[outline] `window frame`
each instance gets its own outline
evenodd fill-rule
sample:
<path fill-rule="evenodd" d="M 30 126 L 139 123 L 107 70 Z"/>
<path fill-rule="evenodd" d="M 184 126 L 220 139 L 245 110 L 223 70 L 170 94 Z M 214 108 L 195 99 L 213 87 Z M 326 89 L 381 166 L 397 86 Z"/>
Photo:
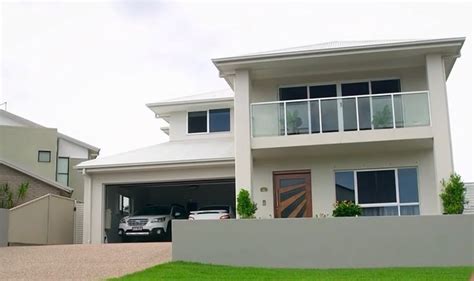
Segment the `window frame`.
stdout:
<path fill-rule="evenodd" d="M 403 93 L 402 82 L 401 77 L 393 76 L 388 76 L 386 77 L 375 78 L 359 79 L 337 80 L 326 81 L 311 83 L 285 84 L 281 84 L 277 85 L 276 100 L 282 102 L 288 102 L 303 101 L 311 99 L 310 96 L 310 87 L 313 86 L 336 85 L 336 95 L 333 99 L 343 98 L 342 93 L 342 84 L 363 83 L 367 83 L 369 92 L 367 95 L 372 96 L 378 96 L 372 93 L 372 87 L 371 83 L 373 82 L 389 80 L 399 80 L 400 88 L 400 92 L 393 92 L 396 93 Z M 294 87 L 306 87 L 306 99 L 292 100 L 286 100 L 284 101 L 280 100 L 280 88 L 292 88 Z M 343 111 L 342 104 L 341 100 L 338 100 L 337 109 L 338 117 L 343 117 Z M 338 118 L 338 132 L 345 132 L 344 127 L 343 118 Z M 373 101 L 374 100 L 370 99 L 370 114 L 372 117 L 373 107 Z M 371 126 L 370 130 L 374 130 L 374 126 L 371 121 Z M 320 124 L 320 132 L 322 132 L 321 122 Z M 431 114 L 430 116 L 430 125 L 431 123 Z"/>
<path fill-rule="evenodd" d="M 359 205 L 361 208 L 382 207 L 397 207 L 398 216 L 401 216 L 401 207 L 408 206 L 418 206 L 419 209 L 421 205 L 420 200 L 419 182 L 419 171 L 418 167 L 410 166 L 405 167 L 387 168 L 360 169 L 354 169 L 334 170 L 334 193 L 336 197 L 336 173 L 341 172 L 352 172 L 354 179 L 354 192 L 355 204 Z M 357 172 L 389 171 L 395 171 L 396 202 L 384 203 L 359 204 L 358 191 Z M 411 202 L 401 203 L 400 198 L 399 175 L 397 171 L 401 169 L 415 169 L 417 177 L 417 184 L 418 202 Z"/>
<path fill-rule="evenodd" d="M 385 77 L 377 78 L 359 79 L 339 80 L 333 80 L 318 82 L 311 83 L 311 82 L 307 83 L 287 84 L 279 84 L 277 87 L 276 100 L 280 101 L 280 88 L 307 87 L 307 99 L 310 99 L 310 87 L 313 86 L 336 85 L 336 97 L 342 97 L 342 84 L 361 83 L 368 83 L 369 91 L 368 95 L 372 95 L 372 91 L 371 82 L 390 80 L 400 80 L 400 92 L 403 92 L 402 81 L 401 77 L 395 76 L 389 76 Z"/>
<path fill-rule="evenodd" d="M 124 199 L 127 198 L 128 200 L 128 206 L 129 208 L 128 215 L 131 215 L 132 213 L 132 201 L 131 197 L 127 196 L 128 195 L 119 194 L 118 207 L 118 211 L 122 214 L 127 213 L 123 210 L 125 209 L 124 203 Z"/>
<path fill-rule="evenodd" d="M 190 110 L 186 111 L 186 122 L 185 120 L 186 126 L 186 135 L 195 135 L 216 134 L 226 134 L 231 132 L 232 130 L 232 115 L 231 111 L 232 111 L 230 107 L 224 107 L 220 108 L 214 108 L 203 110 L 194 110 L 190 111 Z M 210 132 L 210 111 L 215 110 L 220 110 L 223 109 L 228 109 L 229 111 L 229 130 L 227 131 Z M 191 112 L 206 112 L 206 131 L 204 132 L 200 132 L 190 133 L 189 130 L 189 113 L 193 113 Z"/>
<path fill-rule="evenodd" d="M 67 177 L 67 184 L 65 185 L 69 186 L 70 180 L 69 182 L 70 176 L 69 170 L 70 166 L 70 157 L 58 157 L 56 165 L 56 180 L 58 183 L 58 176 L 61 175 L 66 175 Z M 60 173 L 58 167 L 59 169 L 59 159 L 67 159 L 67 173 Z"/>
<path fill-rule="evenodd" d="M 50 150 L 38 150 L 37 161 L 40 163 L 51 163 L 51 154 L 52 154 Z M 41 153 L 48 153 L 49 155 L 49 160 L 47 161 L 41 161 L 40 156 Z"/>

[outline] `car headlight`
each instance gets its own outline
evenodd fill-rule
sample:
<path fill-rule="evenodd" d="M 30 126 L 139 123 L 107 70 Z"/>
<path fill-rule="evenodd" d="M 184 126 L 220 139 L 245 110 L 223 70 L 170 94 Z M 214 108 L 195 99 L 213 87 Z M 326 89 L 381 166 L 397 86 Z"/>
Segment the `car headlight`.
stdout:
<path fill-rule="evenodd" d="M 162 218 L 155 218 L 151 220 L 151 223 L 155 223 L 164 222 L 165 221 L 165 217 L 160 217 Z"/>
<path fill-rule="evenodd" d="M 125 217 L 124 219 L 123 217 L 120 221 L 120 223 L 126 223 Z"/>

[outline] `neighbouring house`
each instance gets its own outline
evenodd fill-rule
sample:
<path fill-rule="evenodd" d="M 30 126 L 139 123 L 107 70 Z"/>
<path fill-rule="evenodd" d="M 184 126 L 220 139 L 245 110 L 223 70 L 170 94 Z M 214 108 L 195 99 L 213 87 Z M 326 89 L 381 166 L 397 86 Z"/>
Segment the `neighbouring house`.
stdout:
<path fill-rule="evenodd" d="M 93 146 L 63 134 L 59 133 L 57 129 L 45 127 L 4 110 L 0 110 L 0 169 L 1 173 L 0 184 L 8 183 L 12 187 L 16 187 L 19 183 L 31 180 L 26 175 L 43 179 L 38 181 L 38 185 L 32 183 L 25 202 L 48 193 L 65 195 L 79 201 L 83 201 L 83 178 L 79 171 L 72 168 L 81 162 L 96 158 L 99 152 L 99 148 Z M 68 194 L 54 192 L 42 186 L 57 187 L 63 190 L 67 190 Z"/>
<path fill-rule="evenodd" d="M 102 243 L 106 235 L 109 242 L 119 241 L 116 232 L 121 216 L 150 204 L 182 204 L 190 210 L 209 204 L 235 204 L 235 197 L 240 189 L 247 189 L 258 206 L 256 218 L 312 217 L 319 214 L 330 214 L 336 201 L 351 200 L 362 206 L 363 216 L 394 216 L 443 214 L 440 198 L 441 180 L 448 177 L 453 171 L 446 82 L 463 45 L 465 38 L 425 40 L 332 42 L 301 47 L 211 60 L 232 89 L 147 104 L 157 117 L 169 122 L 169 127 L 160 128 L 169 135 L 169 142 L 82 163 L 76 166 L 84 175 L 84 243 Z"/>
<path fill-rule="evenodd" d="M 467 202 L 465 205 L 464 210 L 464 214 L 474 214 L 474 182 L 469 182 L 471 183 L 465 183 L 466 193 L 466 198 L 465 198 Z"/>
<path fill-rule="evenodd" d="M 7 241 L 11 245 L 61 244 L 82 241 L 82 220 L 83 178 L 79 171 L 75 170 L 73 166 L 81 162 L 95 158 L 99 154 L 99 149 L 83 142 L 60 133 L 55 128 L 47 128 L 4 110 L 0 110 L 0 186 L 7 184 L 15 193 L 21 184 L 28 183 L 29 188 L 24 198 L 16 202 L 16 207 L 9 210 L 9 221 L 2 224 L 4 229 L 8 224 L 8 231 L 2 234 L 2 241 Z M 8 237 L 3 237 L 8 232 Z"/>

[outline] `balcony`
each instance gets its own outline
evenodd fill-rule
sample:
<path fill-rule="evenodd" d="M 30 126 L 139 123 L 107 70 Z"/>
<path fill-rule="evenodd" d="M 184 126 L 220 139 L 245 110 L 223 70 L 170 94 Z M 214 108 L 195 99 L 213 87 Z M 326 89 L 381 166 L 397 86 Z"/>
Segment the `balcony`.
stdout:
<path fill-rule="evenodd" d="M 429 91 L 417 91 L 415 92 L 402 92 L 392 93 L 311 99 L 264 102 L 251 104 L 252 138 L 280 136 L 303 135 L 317 135 L 337 132 L 381 130 L 427 126 L 431 125 Z"/>

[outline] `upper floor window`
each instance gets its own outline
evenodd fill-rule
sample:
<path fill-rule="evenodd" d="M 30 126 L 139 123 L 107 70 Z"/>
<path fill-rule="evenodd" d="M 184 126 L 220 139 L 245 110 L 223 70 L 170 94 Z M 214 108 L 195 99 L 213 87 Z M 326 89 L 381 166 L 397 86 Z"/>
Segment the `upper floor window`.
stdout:
<path fill-rule="evenodd" d="M 57 169 L 57 174 L 56 178 L 58 182 L 63 184 L 67 186 L 69 186 L 69 158 L 65 157 L 60 157 L 58 158 Z"/>
<path fill-rule="evenodd" d="M 188 134 L 199 133 L 227 132 L 230 131 L 230 108 L 224 108 L 222 109 L 215 109 L 204 111 L 200 111 L 188 112 L 187 130 Z"/>
<path fill-rule="evenodd" d="M 51 151 L 38 151 L 38 162 L 47 162 L 47 163 L 51 162 Z"/>
<path fill-rule="evenodd" d="M 339 96 L 337 88 L 338 84 L 340 84 L 340 96 L 356 96 L 374 94 L 397 93 L 401 91 L 401 84 L 399 79 L 390 79 L 388 80 L 375 80 L 359 82 L 344 82 L 336 84 L 317 85 L 285 87 L 281 87 L 279 90 L 279 98 L 281 101 L 292 100 L 323 98 L 335 97 Z"/>

